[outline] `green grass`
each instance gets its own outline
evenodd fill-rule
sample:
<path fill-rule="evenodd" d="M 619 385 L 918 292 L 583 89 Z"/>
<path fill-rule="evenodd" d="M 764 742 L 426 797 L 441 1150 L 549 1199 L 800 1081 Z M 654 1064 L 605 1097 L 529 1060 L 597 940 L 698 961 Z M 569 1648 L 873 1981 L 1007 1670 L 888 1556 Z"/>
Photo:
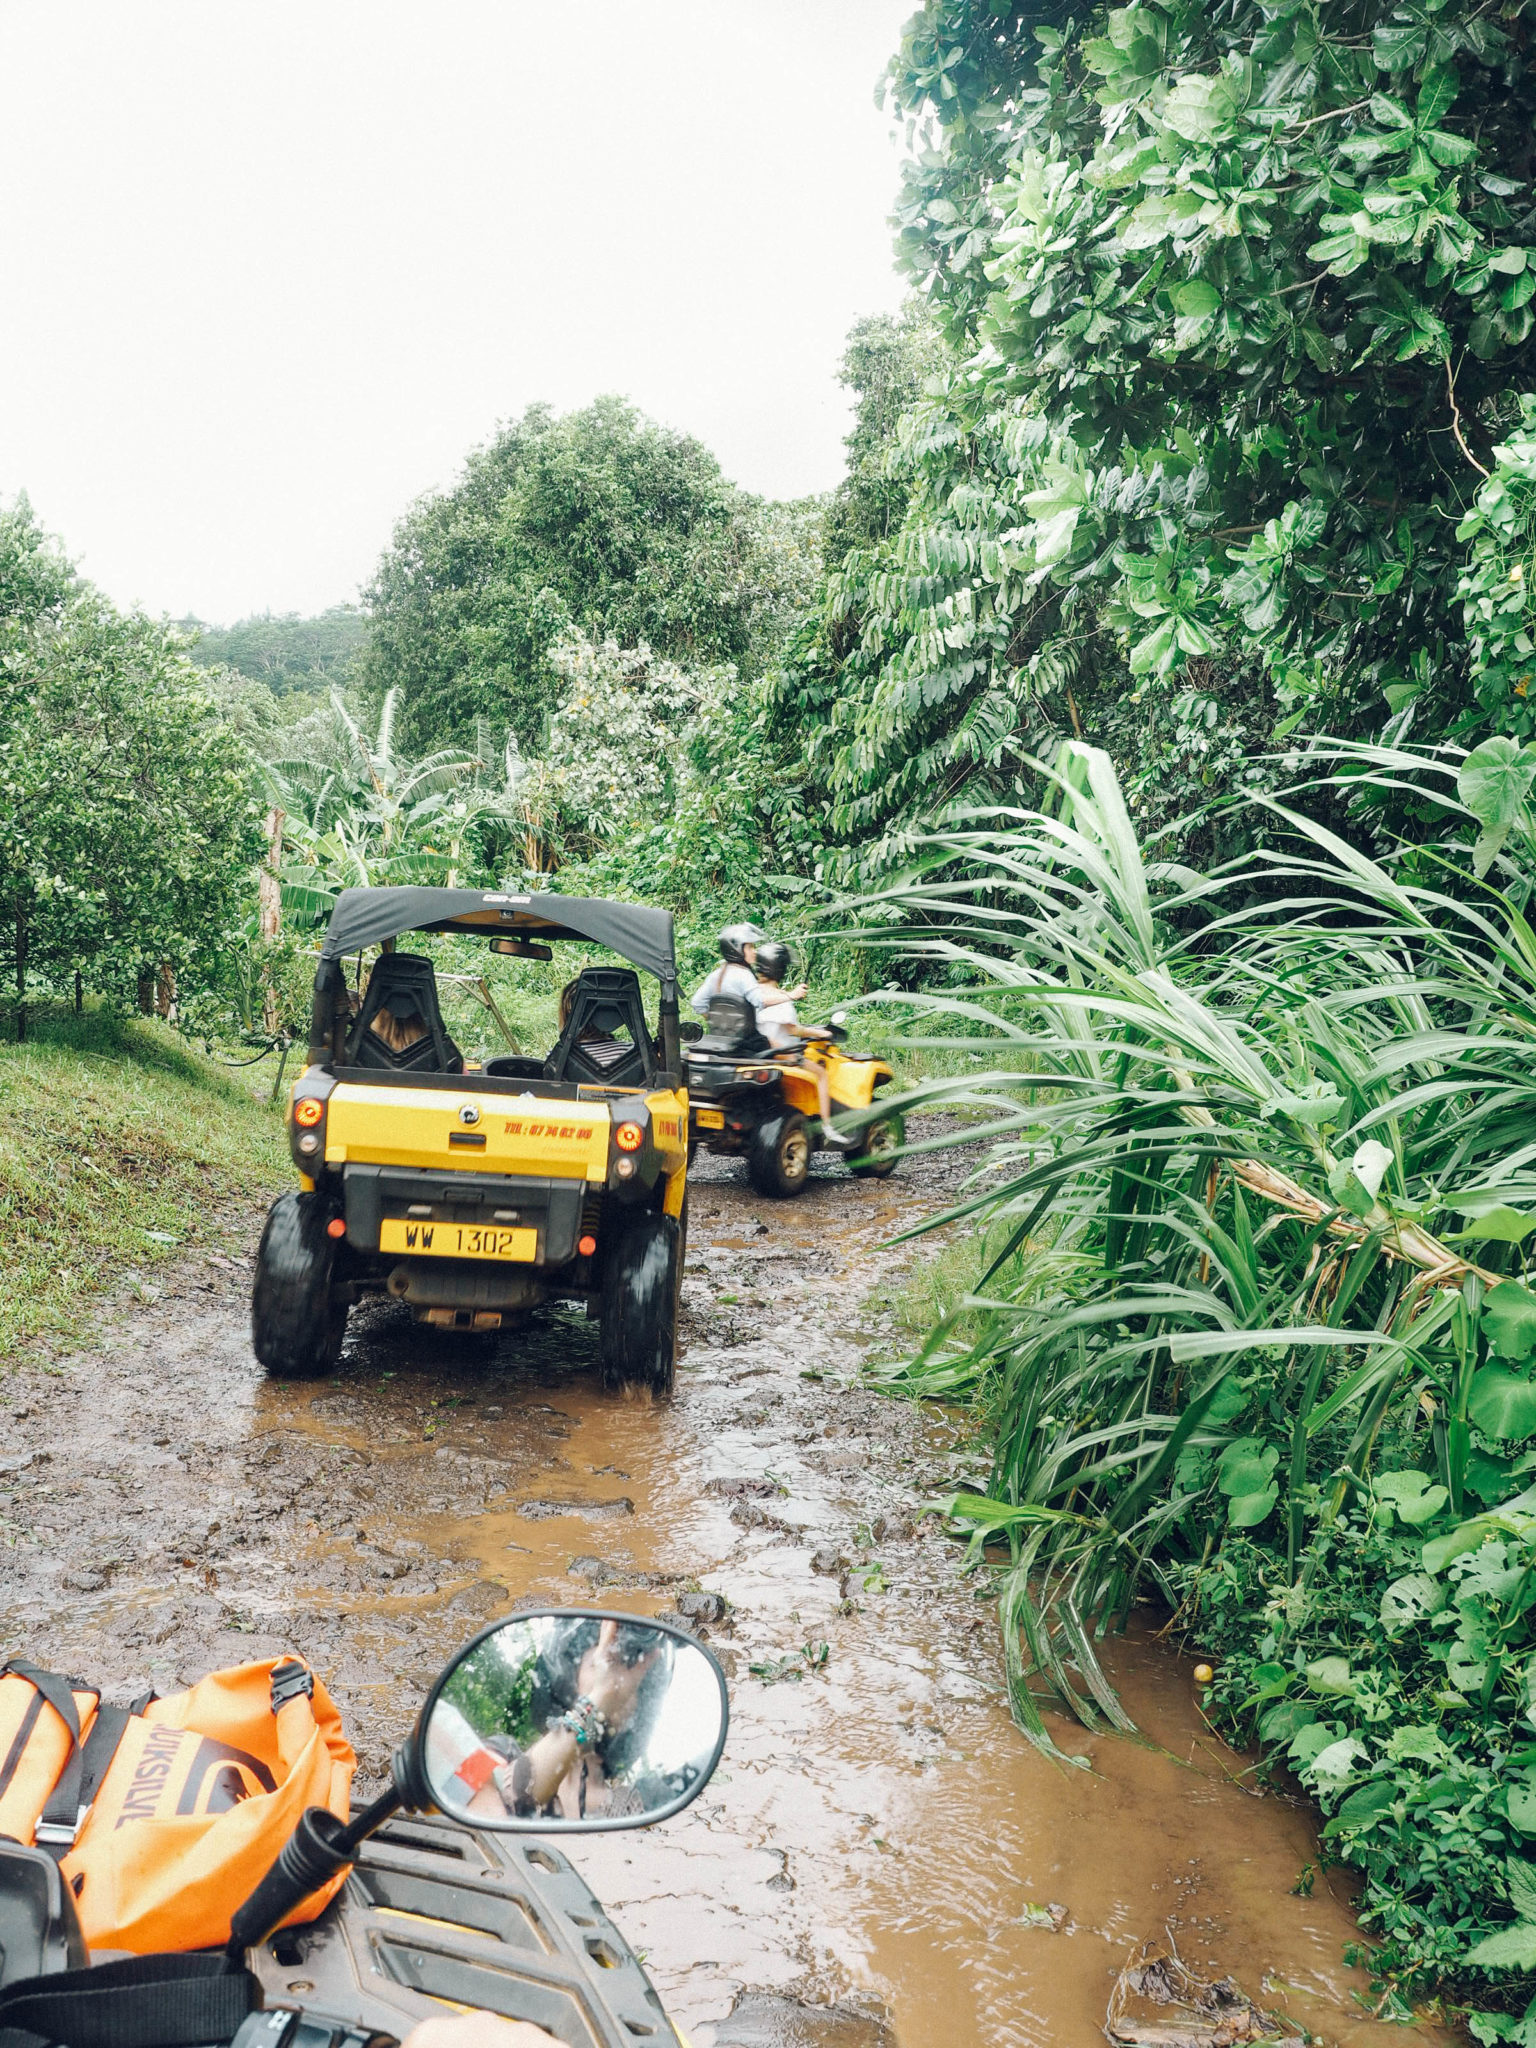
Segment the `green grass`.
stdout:
<path fill-rule="evenodd" d="M 0 1292 L 0 1359 L 77 1341 L 91 1329 L 102 1295 L 192 1245 L 226 1242 L 225 1205 L 275 1193 L 292 1180 L 280 1112 L 257 1100 L 242 1082 L 155 1022 L 89 1012 L 81 1016 L 44 1013 L 29 1021 L 30 1042 L 0 1044 L 0 1227 L 4 1232 L 5 1287 Z"/>

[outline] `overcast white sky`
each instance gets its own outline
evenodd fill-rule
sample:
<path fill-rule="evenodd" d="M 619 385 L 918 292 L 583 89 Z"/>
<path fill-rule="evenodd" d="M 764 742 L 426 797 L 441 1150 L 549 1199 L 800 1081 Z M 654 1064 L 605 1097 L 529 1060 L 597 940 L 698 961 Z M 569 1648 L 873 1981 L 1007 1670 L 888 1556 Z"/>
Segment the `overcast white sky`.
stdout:
<path fill-rule="evenodd" d="M 888 225 L 900 152 L 873 90 L 913 0 L 230 0 L 0 0 L 0 496 L 25 487 L 43 521 L 117 601 L 224 622 L 265 607 L 306 611 L 353 598 L 410 498 L 449 481 L 466 451 L 533 399 L 569 408 L 612 390 L 713 446 L 729 475 L 765 495 L 797 495 L 836 483 L 849 411 L 834 372 L 852 320 L 900 303 Z"/>

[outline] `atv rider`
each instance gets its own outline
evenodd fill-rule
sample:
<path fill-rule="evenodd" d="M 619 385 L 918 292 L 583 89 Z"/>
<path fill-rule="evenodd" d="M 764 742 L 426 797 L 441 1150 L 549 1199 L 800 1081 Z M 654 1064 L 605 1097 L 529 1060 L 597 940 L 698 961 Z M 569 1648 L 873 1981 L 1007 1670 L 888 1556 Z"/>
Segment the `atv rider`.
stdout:
<path fill-rule="evenodd" d="M 833 1131 L 829 1081 L 825 1065 L 796 1058 L 802 1042 L 827 1042 L 832 1035 L 824 1029 L 800 1025 L 795 1004 L 808 992 L 804 981 L 788 991 L 781 986 L 793 963 L 789 946 L 772 939 L 760 942 L 755 949 L 755 967 L 758 978 L 755 1000 L 759 1029 L 767 1039 L 772 1057 L 815 1082 L 824 1143 L 846 1150 L 856 1142 Z"/>
<path fill-rule="evenodd" d="M 691 998 L 691 1006 L 698 1014 L 707 1016 L 712 999 L 723 994 L 744 1000 L 756 1010 L 764 999 L 765 991 L 754 970 L 758 949 L 765 941 L 765 935 L 755 924 L 744 922 L 724 928 L 718 940 L 723 964 L 713 970 Z M 788 1000 L 795 1001 L 804 997 L 808 988 L 803 984 L 788 993 Z"/>

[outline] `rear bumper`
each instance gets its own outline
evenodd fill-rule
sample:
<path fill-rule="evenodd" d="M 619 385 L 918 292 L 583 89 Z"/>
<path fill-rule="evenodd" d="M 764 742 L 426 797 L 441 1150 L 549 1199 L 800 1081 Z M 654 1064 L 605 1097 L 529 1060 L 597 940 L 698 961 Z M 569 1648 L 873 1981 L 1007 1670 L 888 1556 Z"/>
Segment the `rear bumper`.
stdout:
<path fill-rule="evenodd" d="M 534 1259 L 518 1262 L 519 1271 L 567 1265 L 576 1255 L 584 1204 L 600 1192 L 579 1179 L 431 1170 L 350 1162 L 340 1171 L 347 1242 L 357 1252 L 390 1257 L 380 1253 L 381 1225 L 386 1218 L 487 1227 L 501 1224 L 537 1231 Z M 487 1271 L 502 1271 L 501 1261 L 487 1262 Z"/>

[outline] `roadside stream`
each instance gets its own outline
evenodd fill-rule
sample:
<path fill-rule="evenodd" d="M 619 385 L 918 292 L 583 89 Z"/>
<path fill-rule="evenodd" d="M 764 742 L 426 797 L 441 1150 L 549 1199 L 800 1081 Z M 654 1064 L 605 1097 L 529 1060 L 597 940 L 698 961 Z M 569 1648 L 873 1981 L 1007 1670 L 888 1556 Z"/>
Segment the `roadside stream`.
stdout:
<path fill-rule="evenodd" d="M 698 2048 L 1078 2048 L 1099 2041 L 1113 1976 L 1143 1940 L 1173 1928 L 1184 1959 L 1333 2043 L 1403 2041 L 1368 2017 L 1365 1975 L 1341 1961 L 1355 1930 L 1343 1873 L 1314 1873 L 1309 1897 L 1295 1888 L 1318 1854 L 1307 1808 L 1283 1795 L 1260 1795 L 1198 1715 L 1191 1663 L 1139 1628 L 1106 1659 L 1146 1740 L 1056 1731 L 1093 1769 L 1055 1767 L 1028 1747 L 1008 1719 L 993 1612 L 956 1574 L 957 1548 L 915 1509 L 973 1467 L 955 1424 L 868 1391 L 857 1375 L 882 1333 L 863 1301 L 913 1254 L 884 1242 L 954 1191 L 962 1159 L 928 1155 L 882 1186 L 823 1161 L 798 1204 L 765 1203 L 732 1165 L 700 1158 L 694 1181 L 677 1399 L 657 1408 L 596 1391 L 594 1327 L 562 1310 L 495 1339 L 449 1339 L 413 1329 L 393 1304 L 356 1314 L 342 1367 L 324 1383 L 269 1383 L 249 1354 L 245 1306 L 259 1214 L 225 1218 L 227 1250 L 183 1263 L 154 1300 L 125 1307 L 94 1349 L 53 1368 L 20 1367 L 0 1385 L 0 1524 L 5 1652 L 88 1676 L 122 1698 L 151 1681 L 162 1693 L 218 1664 L 300 1648 L 337 1694 L 368 1779 L 376 1780 L 438 1667 L 463 1639 L 518 1601 L 593 1602 L 688 1618 L 726 1663 L 734 1716 L 723 1768 L 696 1806 L 656 1831 L 573 1840 L 568 1847 Z"/>

